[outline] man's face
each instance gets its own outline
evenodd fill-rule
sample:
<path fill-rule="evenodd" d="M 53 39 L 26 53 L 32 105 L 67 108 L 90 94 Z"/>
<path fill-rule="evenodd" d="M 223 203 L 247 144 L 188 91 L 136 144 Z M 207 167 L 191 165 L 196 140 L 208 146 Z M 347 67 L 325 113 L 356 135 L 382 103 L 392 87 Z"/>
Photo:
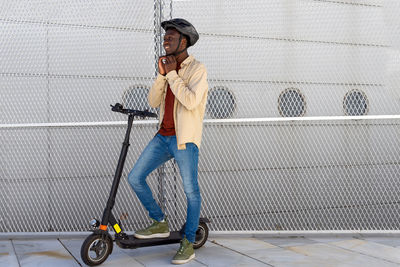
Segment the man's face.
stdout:
<path fill-rule="evenodd" d="M 166 54 L 170 54 L 176 51 L 177 48 L 179 44 L 180 33 L 174 29 L 168 29 L 165 34 L 164 39 L 163 46 L 166 52 Z"/>

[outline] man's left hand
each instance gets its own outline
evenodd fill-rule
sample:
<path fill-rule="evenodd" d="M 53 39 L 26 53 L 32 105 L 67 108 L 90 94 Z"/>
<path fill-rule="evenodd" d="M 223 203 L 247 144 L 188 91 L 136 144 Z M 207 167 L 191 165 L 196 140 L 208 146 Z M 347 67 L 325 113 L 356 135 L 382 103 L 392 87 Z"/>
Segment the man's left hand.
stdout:
<path fill-rule="evenodd" d="M 177 66 L 177 62 L 175 56 L 171 55 L 172 56 L 167 56 L 165 62 L 164 66 L 165 68 L 166 73 L 169 73 L 171 71 L 176 70 Z"/>

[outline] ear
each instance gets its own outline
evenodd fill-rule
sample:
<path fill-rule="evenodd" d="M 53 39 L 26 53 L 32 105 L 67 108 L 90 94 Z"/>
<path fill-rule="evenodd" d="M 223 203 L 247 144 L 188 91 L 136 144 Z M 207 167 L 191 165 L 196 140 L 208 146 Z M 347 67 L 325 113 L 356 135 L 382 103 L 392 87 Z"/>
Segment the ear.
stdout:
<path fill-rule="evenodd" d="M 188 42 L 187 38 L 183 37 L 185 38 L 182 38 L 181 42 L 181 46 L 187 48 L 188 46 Z"/>

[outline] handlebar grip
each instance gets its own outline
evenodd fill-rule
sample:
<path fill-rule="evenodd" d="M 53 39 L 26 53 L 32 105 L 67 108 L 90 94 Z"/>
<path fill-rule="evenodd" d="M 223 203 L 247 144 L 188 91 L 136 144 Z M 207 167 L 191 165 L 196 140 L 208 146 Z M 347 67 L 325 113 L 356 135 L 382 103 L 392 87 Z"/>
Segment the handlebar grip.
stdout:
<path fill-rule="evenodd" d="M 123 108 L 122 104 L 118 103 L 117 103 L 113 106 L 114 105 L 109 105 L 112 107 L 112 111 L 117 112 L 122 112 Z"/>

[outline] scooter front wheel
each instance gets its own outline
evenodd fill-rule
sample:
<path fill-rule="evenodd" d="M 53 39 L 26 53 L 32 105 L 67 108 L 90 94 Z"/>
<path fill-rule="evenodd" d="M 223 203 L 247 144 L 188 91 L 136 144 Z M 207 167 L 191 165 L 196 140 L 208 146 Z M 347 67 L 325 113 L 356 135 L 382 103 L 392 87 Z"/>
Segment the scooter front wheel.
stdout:
<path fill-rule="evenodd" d="M 81 248 L 81 257 L 84 263 L 90 266 L 95 266 L 100 264 L 104 262 L 108 257 L 111 254 L 113 246 L 113 242 L 109 235 L 92 234 L 86 238 Z"/>

